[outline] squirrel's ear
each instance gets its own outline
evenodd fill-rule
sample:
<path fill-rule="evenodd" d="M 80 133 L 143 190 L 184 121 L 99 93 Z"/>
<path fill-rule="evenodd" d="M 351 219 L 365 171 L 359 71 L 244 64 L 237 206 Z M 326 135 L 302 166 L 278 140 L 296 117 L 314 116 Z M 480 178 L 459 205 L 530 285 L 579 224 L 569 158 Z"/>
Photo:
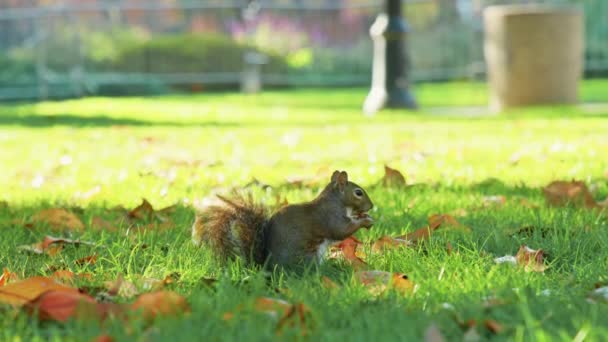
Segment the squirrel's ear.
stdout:
<path fill-rule="evenodd" d="M 346 172 L 345 171 L 341 171 L 343 172 L 340 172 L 337 178 L 337 184 L 340 191 L 344 191 L 344 189 L 348 182 L 348 176 Z"/>
<path fill-rule="evenodd" d="M 335 183 L 336 182 L 338 181 L 338 176 L 339 178 L 340 173 L 337 169 L 336 171 L 334 171 L 331 177 L 331 182 Z"/>

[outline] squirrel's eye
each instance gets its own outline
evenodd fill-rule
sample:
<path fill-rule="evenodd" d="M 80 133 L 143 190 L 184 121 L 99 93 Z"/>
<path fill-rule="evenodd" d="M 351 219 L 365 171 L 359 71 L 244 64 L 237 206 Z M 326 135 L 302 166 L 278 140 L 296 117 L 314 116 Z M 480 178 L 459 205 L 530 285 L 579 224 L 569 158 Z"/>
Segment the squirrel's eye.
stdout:
<path fill-rule="evenodd" d="M 355 189 L 354 192 L 355 196 L 358 197 L 362 197 L 363 195 L 363 191 L 360 189 Z"/>

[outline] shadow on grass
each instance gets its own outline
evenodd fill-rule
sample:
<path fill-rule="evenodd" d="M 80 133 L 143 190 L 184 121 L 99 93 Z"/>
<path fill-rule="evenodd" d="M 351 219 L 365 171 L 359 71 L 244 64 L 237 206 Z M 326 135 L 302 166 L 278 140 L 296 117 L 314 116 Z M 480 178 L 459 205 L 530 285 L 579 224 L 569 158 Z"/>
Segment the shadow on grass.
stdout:
<path fill-rule="evenodd" d="M 116 118 L 102 115 L 92 116 L 81 116 L 64 114 L 60 115 L 45 116 L 39 115 L 26 115 L 0 114 L 0 126 L 16 126 L 39 127 L 63 126 L 86 127 L 132 126 L 171 126 L 175 127 L 190 126 L 227 127 L 235 127 L 240 125 L 235 122 L 222 122 L 212 121 L 198 122 L 160 121 L 154 121 L 140 120 L 129 118 Z"/>

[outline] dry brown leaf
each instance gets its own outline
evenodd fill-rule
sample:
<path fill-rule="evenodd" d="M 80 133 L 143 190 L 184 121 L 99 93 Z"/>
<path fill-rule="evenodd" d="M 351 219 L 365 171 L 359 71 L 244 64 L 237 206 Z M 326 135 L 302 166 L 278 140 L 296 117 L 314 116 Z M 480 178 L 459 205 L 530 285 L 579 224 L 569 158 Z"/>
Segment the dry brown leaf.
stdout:
<path fill-rule="evenodd" d="M 72 271 L 68 270 L 56 270 L 50 277 L 62 282 L 62 283 L 66 283 L 73 284 L 75 279 L 75 278 L 91 280 L 93 276 L 89 273 L 85 273 L 75 274 Z"/>
<path fill-rule="evenodd" d="M 572 204 L 579 207 L 594 208 L 598 206 L 584 182 L 580 181 L 576 181 L 554 181 L 543 188 L 543 192 L 548 205 L 558 207 Z"/>
<path fill-rule="evenodd" d="M 130 307 L 134 310 L 142 310 L 145 318 L 151 320 L 160 315 L 176 315 L 190 312 L 191 310 L 189 305 L 184 297 L 174 292 L 168 291 L 160 291 L 156 292 L 148 293 L 140 295 Z"/>
<path fill-rule="evenodd" d="M 355 273 L 355 277 L 358 281 L 369 289 L 370 293 L 377 295 L 383 293 L 389 286 L 401 294 L 411 294 L 415 289 L 415 284 L 409 280 L 405 274 L 376 270 L 372 270 L 370 271 L 359 271 Z"/>
<path fill-rule="evenodd" d="M 399 238 L 411 241 L 411 242 L 416 243 L 420 241 L 427 240 L 434 231 L 441 227 L 446 228 L 454 229 L 458 229 L 462 230 L 466 232 L 470 232 L 470 228 L 463 225 L 450 215 L 446 214 L 435 214 L 428 217 L 429 225 L 407 234 Z"/>
<path fill-rule="evenodd" d="M 144 220 L 148 220 L 152 218 L 155 212 L 151 204 L 145 199 L 143 199 L 141 204 L 139 206 L 128 212 L 128 217 L 135 219 Z"/>
<path fill-rule="evenodd" d="M 388 249 L 393 249 L 403 247 L 407 247 L 411 246 L 411 241 L 401 238 L 395 238 L 388 236 L 384 236 L 376 240 L 372 245 L 372 251 L 379 252 Z"/>
<path fill-rule="evenodd" d="M 115 281 L 110 281 L 103 283 L 109 291 L 107 293 L 111 296 L 118 296 L 122 297 L 129 298 L 133 297 L 139 293 L 137 288 L 132 282 L 126 281 L 121 273 Z"/>
<path fill-rule="evenodd" d="M 80 219 L 76 215 L 65 209 L 59 208 L 48 209 L 42 210 L 36 214 L 32 218 L 32 222 L 36 225 L 40 224 L 47 225 L 52 228 L 56 230 L 60 230 L 81 231 L 84 229 L 84 225 Z"/>
<path fill-rule="evenodd" d="M 484 321 L 484 325 L 486 328 L 487 329 L 494 334 L 500 334 L 504 329 L 504 328 L 501 324 L 494 320 L 489 319 Z"/>
<path fill-rule="evenodd" d="M 30 245 L 26 245 L 18 246 L 16 249 L 37 254 L 46 254 L 52 256 L 58 254 L 62 249 L 64 244 L 71 244 L 78 245 L 82 244 L 87 245 L 95 245 L 91 242 L 54 237 L 52 236 L 45 236 L 42 242 L 37 243 Z"/>
<path fill-rule="evenodd" d="M 359 240 L 352 236 L 333 246 L 342 251 L 342 254 L 345 260 L 346 260 L 356 269 L 365 269 L 368 265 L 363 260 L 356 255 L 357 247 L 363 244 Z"/>
<path fill-rule="evenodd" d="M 115 225 L 109 222 L 98 216 L 94 216 L 91 221 L 91 226 L 93 229 L 100 230 L 105 230 L 110 232 L 114 232 L 118 230 L 117 229 Z"/>
<path fill-rule="evenodd" d="M 534 271 L 535 272 L 543 272 L 547 268 L 544 264 L 543 256 L 544 252 L 542 249 L 534 250 L 524 245 L 522 245 L 519 250 L 515 257 L 517 261 L 518 265 L 523 266 L 526 272 Z"/>
<path fill-rule="evenodd" d="M 264 313 L 278 320 L 277 327 L 277 333 L 280 334 L 281 330 L 284 326 L 294 327 L 297 322 L 300 326 L 304 336 L 306 333 L 306 317 L 310 311 L 304 304 L 300 303 L 292 304 L 284 300 L 280 299 L 265 297 L 260 297 L 255 300 L 254 307 L 255 311 Z M 223 316 L 223 320 L 227 321 L 231 320 L 234 316 L 233 312 L 226 312 Z M 238 311 L 242 309 L 242 305 L 239 305 L 236 310 Z"/>
<path fill-rule="evenodd" d="M 7 304 L 15 306 L 21 306 L 31 301 L 48 291 L 53 290 L 78 292 L 78 290 L 59 283 L 55 278 L 37 276 L 16 282 L 0 287 L 0 304 Z"/>
<path fill-rule="evenodd" d="M 387 187 L 395 187 L 402 186 L 406 185 L 406 181 L 404 176 L 398 170 L 391 168 L 386 165 L 384 167 L 385 170 L 385 174 L 382 181 L 382 184 Z"/>
<path fill-rule="evenodd" d="M 89 265 L 93 265 L 96 263 L 97 259 L 97 255 L 95 254 L 93 255 L 87 256 L 79 259 L 75 261 L 75 264 L 80 266 Z"/>
<path fill-rule="evenodd" d="M 424 341 L 427 342 L 443 342 L 445 341 L 445 337 L 444 337 L 436 323 L 432 323 L 427 329 L 424 336 Z"/>

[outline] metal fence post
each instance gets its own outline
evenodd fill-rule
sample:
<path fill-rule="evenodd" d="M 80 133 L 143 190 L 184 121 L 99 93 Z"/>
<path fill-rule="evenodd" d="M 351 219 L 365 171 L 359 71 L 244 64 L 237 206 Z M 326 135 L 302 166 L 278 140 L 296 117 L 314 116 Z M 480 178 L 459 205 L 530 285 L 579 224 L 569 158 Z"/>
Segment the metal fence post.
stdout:
<path fill-rule="evenodd" d="M 409 89 L 408 73 L 410 65 L 406 45 L 406 36 L 409 30 L 407 25 L 402 16 L 401 0 L 386 0 L 386 12 L 379 15 L 370 29 L 370 34 L 374 41 L 373 73 L 372 78 L 372 86 L 364 104 L 364 110 L 366 114 L 370 115 L 384 107 L 395 108 L 404 108 L 415 109 L 417 105 Z"/>

